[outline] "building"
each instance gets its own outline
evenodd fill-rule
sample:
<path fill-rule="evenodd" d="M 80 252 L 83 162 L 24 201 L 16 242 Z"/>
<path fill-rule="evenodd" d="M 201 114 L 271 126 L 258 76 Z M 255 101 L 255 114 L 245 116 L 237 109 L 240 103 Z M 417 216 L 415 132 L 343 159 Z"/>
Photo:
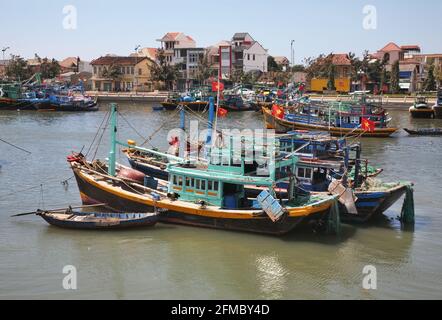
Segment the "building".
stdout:
<path fill-rule="evenodd" d="M 5 77 L 6 75 L 6 70 L 9 63 L 9 60 L 0 60 L 0 77 Z"/>
<path fill-rule="evenodd" d="M 281 69 L 283 72 L 288 71 L 290 66 L 290 62 L 288 58 L 284 56 L 275 56 L 274 59 L 276 63 Z"/>
<path fill-rule="evenodd" d="M 255 71 L 268 72 L 268 51 L 258 42 L 253 39 L 249 33 L 236 33 L 233 37 L 231 42 L 232 44 L 232 62 L 233 68 L 237 70 L 241 70 L 246 73 L 251 71 Z"/>
<path fill-rule="evenodd" d="M 182 49 L 196 48 L 196 42 L 192 37 L 188 36 L 183 33 L 179 32 L 170 32 L 161 38 L 162 39 L 156 40 L 161 43 L 161 47 L 164 51 L 165 56 L 168 63 L 172 65 L 176 64 L 176 59 L 180 59 L 183 56 L 185 56 L 184 52 L 179 51 Z"/>
<path fill-rule="evenodd" d="M 208 60 L 211 69 L 214 76 L 220 75 L 222 79 L 229 79 L 231 75 L 233 66 L 232 63 L 232 45 L 230 41 L 222 41 L 217 44 L 208 48 L 207 51 Z"/>
<path fill-rule="evenodd" d="M 88 73 L 92 73 L 92 67 L 89 61 L 83 61 L 78 57 L 69 57 L 59 62 L 59 64 L 61 68 L 61 72 L 64 73 L 72 72 L 79 73 L 85 72 Z"/>
<path fill-rule="evenodd" d="M 206 52 L 206 48 L 197 48 L 195 40 L 193 38 L 182 33 L 174 32 L 169 32 L 160 40 L 162 49 L 163 49 L 166 58 L 166 62 L 173 66 L 177 66 L 179 69 L 179 76 L 176 83 L 176 89 L 181 91 L 189 89 L 198 84 L 197 75 L 196 75 L 200 62 L 203 58 Z"/>
<path fill-rule="evenodd" d="M 146 48 L 142 48 L 137 51 L 137 53 L 132 54 L 132 56 L 145 57 L 146 57 L 156 62 L 157 62 L 158 49 L 157 48 L 153 48 L 147 47 Z"/>
<path fill-rule="evenodd" d="M 351 91 L 351 72 L 352 68 L 351 65 L 351 61 L 348 54 L 332 54 L 324 58 L 318 60 L 317 63 L 324 65 L 326 63 L 326 59 L 331 59 L 331 63 L 335 69 L 335 87 L 337 92 L 347 93 Z M 329 79 L 324 77 L 320 77 L 311 79 L 310 84 L 310 90 L 316 92 L 323 92 L 327 90 Z"/>
<path fill-rule="evenodd" d="M 151 73 L 152 65 L 156 63 L 147 57 L 130 57 L 112 56 L 108 55 L 92 61 L 91 64 L 93 68 L 92 85 L 92 90 L 97 91 L 154 91 L 154 84 L 151 79 Z M 110 72 L 114 74 L 109 74 Z"/>

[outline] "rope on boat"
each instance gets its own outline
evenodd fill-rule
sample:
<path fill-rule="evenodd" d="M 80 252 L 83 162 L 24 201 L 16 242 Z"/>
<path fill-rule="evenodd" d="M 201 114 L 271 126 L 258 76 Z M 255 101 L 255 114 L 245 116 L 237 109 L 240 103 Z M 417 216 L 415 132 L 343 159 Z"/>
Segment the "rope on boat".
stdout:
<path fill-rule="evenodd" d="M 406 193 L 403 205 L 401 212 L 401 217 L 400 219 L 403 224 L 414 224 L 415 222 L 415 215 L 414 196 L 414 192 L 413 188 L 409 183 L 406 187 Z"/>
<path fill-rule="evenodd" d="M 33 153 L 29 151 L 18 146 L 11 143 L 0 138 L 0 141 L 15 148 L 28 154 L 32 154 Z"/>

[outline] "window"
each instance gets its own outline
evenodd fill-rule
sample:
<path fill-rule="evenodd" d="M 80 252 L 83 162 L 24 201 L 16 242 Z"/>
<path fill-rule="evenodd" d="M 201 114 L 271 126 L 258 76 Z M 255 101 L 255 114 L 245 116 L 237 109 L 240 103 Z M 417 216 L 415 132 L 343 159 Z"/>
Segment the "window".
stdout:
<path fill-rule="evenodd" d="M 191 178 L 187 177 L 186 180 L 186 187 L 191 187 Z"/>
<path fill-rule="evenodd" d="M 94 74 L 97 74 L 97 67 L 94 66 L 93 69 L 94 70 Z"/>
<path fill-rule="evenodd" d="M 178 179 L 178 184 L 179 186 L 183 186 L 183 177 L 179 176 Z"/>
<path fill-rule="evenodd" d="M 247 58 L 250 62 L 250 54 L 249 55 L 248 53 Z"/>
<path fill-rule="evenodd" d="M 138 70 L 138 75 L 142 76 L 140 75 L 142 75 L 142 70 L 140 67 Z"/>
<path fill-rule="evenodd" d="M 134 75 L 134 67 L 131 67 L 131 73 L 129 74 Z"/>
<path fill-rule="evenodd" d="M 256 59 L 256 55 L 254 53 L 253 55 L 253 61 L 257 60 Z"/>
<path fill-rule="evenodd" d="M 350 117 L 350 123 L 353 124 L 359 124 L 360 122 L 360 118 L 358 117 Z"/>
<path fill-rule="evenodd" d="M 173 178 L 173 184 L 176 185 L 177 185 L 177 176 L 174 175 Z"/>
<path fill-rule="evenodd" d="M 313 172 L 311 168 L 298 168 L 298 172 L 297 176 L 300 178 L 312 179 L 312 174 Z"/>
<path fill-rule="evenodd" d="M 201 180 L 197 179 L 195 179 L 195 187 L 196 189 L 200 189 L 201 184 Z"/>
<path fill-rule="evenodd" d="M 207 181 L 203 180 L 201 182 L 201 190 L 206 190 L 206 182 Z"/>

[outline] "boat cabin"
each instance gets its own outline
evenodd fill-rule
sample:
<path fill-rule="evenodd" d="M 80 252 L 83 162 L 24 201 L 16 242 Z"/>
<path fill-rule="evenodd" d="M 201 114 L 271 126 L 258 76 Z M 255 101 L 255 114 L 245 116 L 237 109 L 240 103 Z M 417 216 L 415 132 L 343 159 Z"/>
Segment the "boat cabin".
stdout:
<path fill-rule="evenodd" d="M 278 183 L 285 182 L 294 187 L 294 178 L 293 169 L 296 165 L 298 158 L 294 156 L 286 158 L 278 152 L 266 152 L 260 147 L 253 143 L 248 143 L 242 138 L 242 146 L 240 151 L 233 150 L 232 142 L 228 148 L 211 148 L 209 163 L 204 165 L 187 163 L 181 164 L 169 164 L 167 169 L 169 173 L 169 193 L 174 194 L 181 200 L 212 205 L 231 210 L 256 208 L 260 207 L 255 199 L 250 199 L 246 196 L 245 187 L 250 186 L 261 187 L 269 190 L 272 195 L 276 196 L 274 188 Z M 296 196 L 293 190 L 289 200 Z M 275 154 L 274 158 L 270 154 Z M 243 147 L 248 146 L 247 150 Z"/>

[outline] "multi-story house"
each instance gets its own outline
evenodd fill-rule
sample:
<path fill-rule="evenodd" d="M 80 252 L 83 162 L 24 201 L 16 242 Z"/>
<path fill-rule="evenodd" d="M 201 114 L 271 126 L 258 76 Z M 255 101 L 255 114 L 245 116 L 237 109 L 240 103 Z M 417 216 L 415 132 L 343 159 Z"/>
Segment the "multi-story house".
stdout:
<path fill-rule="evenodd" d="M 173 32 L 175 33 L 168 33 L 161 39 L 157 41 L 161 41 L 161 46 L 164 51 L 167 63 L 173 66 L 177 66 L 179 69 L 179 77 L 176 84 L 178 90 L 187 90 L 189 89 L 198 83 L 196 75 L 200 62 L 206 52 L 206 48 L 197 48 L 195 40 L 189 36 L 182 33 Z"/>
<path fill-rule="evenodd" d="M 209 47 L 207 50 L 208 60 L 211 69 L 214 76 L 220 75 L 222 79 L 228 79 L 231 75 L 233 66 L 232 65 L 232 45 L 230 41 L 222 41 L 216 45 Z"/>
<path fill-rule="evenodd" d="M 108 55 L 92 61 L 91 64 L 93 68 L 92 85 L 92 90 L 97 91 L 152 91 L 154 88 L 154 84 L 151 79 L 151 71 L 152 67 L 155 62 L 146 57 L 130 57 L 110 56 Z"/>
<path fill-rule="evenodd" d="M 236 33 L 233 37 L 231 42 L 232 44 L 232 61 L 234 69 L 238 70 L 242 70 L 244 72 L 255 71 L 268 72 L 268 51 L 258 42 L 253 39 L 249 33 Z"/>

